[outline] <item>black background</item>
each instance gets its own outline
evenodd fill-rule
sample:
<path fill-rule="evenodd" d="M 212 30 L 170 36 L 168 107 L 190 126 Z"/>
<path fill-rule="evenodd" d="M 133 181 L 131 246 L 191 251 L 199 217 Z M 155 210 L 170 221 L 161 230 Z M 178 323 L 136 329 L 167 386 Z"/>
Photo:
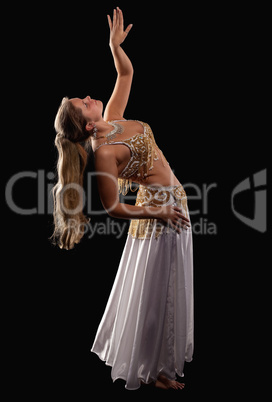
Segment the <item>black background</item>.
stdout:
<path fill-rule="evenodd" d="M 84 97 L 88 94 L 106 104 L 114 85 L 116 75 L 108 43 L 107 15 L 116 5 L 123 9 L 126 24 L 134 25 L 123 47 L 133 62 L 135 73 L 132 90 L 125 117 L 145 121 L 151 125 L 158 143 L 182 183 L 193 183 L 202 188 L 203 183 L 217 185 L 209 192 L 207 221 L 216 223 L 217 235 L 199 234 L 194 236 L 195 284 L 195 352 L 193 362 L 185 366 L 186 389 L 182 393 L 189 399 L 200 392 L 218 398 L 233 390 L 233 383 L 242 392 L 262 391 L 263 358 L 266 354 L 265 328 L 267 317 L 264 312 L 266 292 L 264 286 L 269 274 L 265 252 L 268 235 L 249 228 L 236 218 L 231 209 L 231 193 L 236 185 L 260 170 L 268 168 L 268 131 L 264 123 L 268 108 L 265 103 L 267 58 L 264 43 L 267 28 L 265 17 L 266 10 L 193 4 L 189 8 L 172 1 L 165 4 L 121 1 L 117 4 L 110 1 L 100 4 L 75 2 L 68 4 L 41 5 L 35 9 L 25 4 L 7 12 L 8 28 L 3 34 L 3 85 L 4 101 L 2 135 L 5 141 L 2 154 L 4 185 L 17 172 L 54 172 L 56 160 L 53 125 L 56 112 L 63 96 Z M 4 365 L 10 395 L 18 391 L 27 397 L 52 396 L 62 398 L 73 396 L 75 400 L 88 401 L 97 388 L 103 395 L 109 392 L 128 395 L 121 380 L 113 384 L 110 377 L 110 368 L 89 352 L 113 282 L 125 241 L 125 236 L 118 240 L 112 235 L 86 238 L 72 251 L 62 251 L 53 246 L 48 239 L 52 233 L 52 216 L 47 214 L 24 216 L 13 213 L 8 206 L 4 213 L 5 223 L 3 263 L 3 346 L 7 359 Z M 13 200 L 24 209 L 37 206 L 37 180 L 28 178 L 14 185 Z M 248 192 L 234 205 L 242 214 L 253 217 L 254 211 L 253 195 Z M 196 201 L 189 201 L 189 208 L 202 208 Z M 106 217 L 94 216 L 92 222 L 104 222 Z M 45 188 L 55 182 L 45 177 Z M 192 216 L 192 223 L 199 221 L 198 216 Z M 93 171 L 91 159 L 87 171 Z M 49 204 L 45 198 L 45 211 Z"/>

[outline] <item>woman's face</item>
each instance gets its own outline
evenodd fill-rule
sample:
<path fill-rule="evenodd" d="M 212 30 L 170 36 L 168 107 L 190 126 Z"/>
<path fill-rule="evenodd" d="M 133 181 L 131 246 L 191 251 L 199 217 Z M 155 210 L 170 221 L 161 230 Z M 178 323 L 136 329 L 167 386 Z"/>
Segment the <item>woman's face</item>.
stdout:
<path fill-rule="evenodd" d="M 88 96 L 83 99 L 77 98 L 70 99 L 70 101 L 76 108 L 80 108 L 82 111 L 83 116 L 84 116 L 87 121 L 95 122 L 101 119 L 102 118 L 103 104 L 101 101 L 93 99 L 89 96 Z"/>

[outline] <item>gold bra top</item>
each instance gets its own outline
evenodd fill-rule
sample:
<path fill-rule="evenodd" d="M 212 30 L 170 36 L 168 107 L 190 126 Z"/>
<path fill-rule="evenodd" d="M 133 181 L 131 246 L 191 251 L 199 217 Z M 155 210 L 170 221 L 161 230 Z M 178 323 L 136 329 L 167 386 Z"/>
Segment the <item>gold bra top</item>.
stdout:
<path fill-rule="evenodd" d="M 138 133 L 131 137 L 120 141 L 107 141 L 99 145 L 94 151 L 95 153 L 102 145 L 115 145 L 122 144 L 127 146 L 130 150 L 131 156 L 129 161 L 119 176 L 118 180 L 119 192 L 126 196 L 129 190 L 136 192 L 137 188 L 133 190 L 131 186 L 132 180 L 143 181 L 148 177 L 148 171 L 153 170 L 153 162 L 159 159 L 158 151 L 163 155 L 156 144 L 152 130 L 148 124 L 137 120 L 144 128 L 144 133 L 142 134 Z"/>

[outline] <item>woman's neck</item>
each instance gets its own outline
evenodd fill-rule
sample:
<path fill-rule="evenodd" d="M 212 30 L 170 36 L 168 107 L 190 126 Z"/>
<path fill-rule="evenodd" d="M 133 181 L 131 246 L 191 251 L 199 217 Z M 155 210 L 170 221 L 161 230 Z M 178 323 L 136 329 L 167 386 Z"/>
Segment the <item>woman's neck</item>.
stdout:
<path fill-rule="evenodd" d="M 100 121 L 96 122 L 95 123 L 97 130 L 97 136 L 104 136 L 110 132 L 111 132 L 113 128 L 111 124 L 107 123 L 105 120 L 101 119 Z"/>

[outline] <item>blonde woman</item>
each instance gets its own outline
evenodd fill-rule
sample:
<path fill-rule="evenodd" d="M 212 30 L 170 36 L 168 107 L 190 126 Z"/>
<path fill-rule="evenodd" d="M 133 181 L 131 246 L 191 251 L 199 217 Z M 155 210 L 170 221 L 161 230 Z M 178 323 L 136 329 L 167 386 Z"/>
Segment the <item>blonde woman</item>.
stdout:
<path fill-rule="evenodd" d="M 88 145 L 93 147 L 100 198 L 105 209 L 112 217 L 131 220 L 127 239 L 110 296 L 91 350 L 112 367 L 112 380 L 125 379 L 127 389 L 137 389 L 143 384 L 153 383 L 158 387 L 169 389 L 182 389 L 185 385 L 176 380 L 176 374 L 183 376 L 184 361 L 192 361 L 193 347 L 193 274 L 192 235 L 185 191 L 173 173 L 163 154 L 156 144 L 151 128 L 148 124 L 135 120 L 125 120 L 124 115 L 130 92 L 133 75 L 133 67 L 130 60 L 120 45 L 126 38 L 133 25 L 124 28 L 122 11 L 118 7 L 113 13 L 113 18 L 108 17 L 110 32 L 110 47 L 117 72 L 117 79 L 113 93 L 103 113 L 103 103 L 90 97 L 69 99 L 64 97 L 54 123 L 57 133 L 55 142 L 59 153 L 58 168 L 58 182 L 54 189 L 55 208 L 54 213 L 55 230 L 54 239 L 61 248 L 71 249 L 82 238 L 87 220 L 82 211 L 83 176 L 86 164 Z M 119 202 L 119 191 L 126 195 L 132 182 L 138 183 L 139 187 L 135 206 Z M 162 98 L 163 112 L 168 119 L 171 106 L 168 100 Z"/>

